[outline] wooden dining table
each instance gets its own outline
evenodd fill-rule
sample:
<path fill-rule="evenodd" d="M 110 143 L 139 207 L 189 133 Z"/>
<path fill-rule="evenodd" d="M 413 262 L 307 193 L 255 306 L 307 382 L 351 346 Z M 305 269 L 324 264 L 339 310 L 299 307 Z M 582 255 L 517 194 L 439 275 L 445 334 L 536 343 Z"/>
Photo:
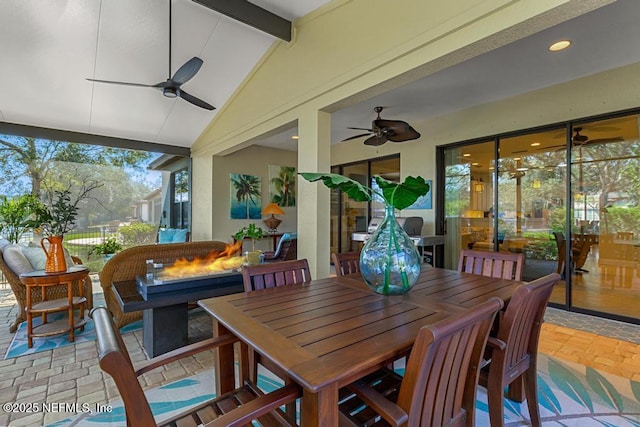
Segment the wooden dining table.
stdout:
<path fill-rule="evenodd" d="M 408 354 L 421 327 L 434 323 L 495 296 L 507 303 L 520 282 L 462 273 L 423 265 L 418 282 L 409 293 L 399 296 L 385 296 L 374 293 L 366 285 L 359 274 L 315 280 L 305 284 L 292 285 L 201 300 L 199 304 L 214 318 L 214 335 L 230 333 L 238 337 L 241 342 L 255 350 L 285 373 L 303 389 L 300 418 L 303 426 L 338 426 L 338 389 Z M 228 392 L 235 387 L 234 348 L 230 345 L 218 350 L 216 357 L 216 393 Z M 239 352 L 240 380 L 248 377 L 248 364 L 245 352 Z"/>

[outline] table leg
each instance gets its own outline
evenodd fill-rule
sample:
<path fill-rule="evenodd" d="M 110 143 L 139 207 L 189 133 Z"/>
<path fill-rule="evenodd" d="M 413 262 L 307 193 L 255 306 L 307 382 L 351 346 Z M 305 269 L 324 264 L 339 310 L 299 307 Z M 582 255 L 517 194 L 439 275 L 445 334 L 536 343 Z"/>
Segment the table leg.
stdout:
<path fill-rule="evenodd" d="M 32 336 L 33 332 L 32 317 L 33 317 L 31 309 L 32 309 L 31 294 L 32 289 L 28 286 L 26 286 L 26 310 L 27 326 L 27 330 L 28 348 L 32 348 L 33 344 L 33 338 Z"/>
<path fill-rule="evenodd" d="M 317 393 L 313 393 L 305 389 L 303 395 L 301 406 L 301 423 L 302 427 L 314 426 L 312 427 L 335 426 L 339 425 L 338 408 L 338 389 L 337 384 L 332 384 L 321 390 Z"/>
<path fill-rule="evenodd" d="M 148 356 L 152 358 L 170 351 L 187 345 L 188 341 L 188 306 L 187 302 L 173 305 L 143 310 L 143 346 Z"/>
<path fill-rule="evenodd" d="M 73 293 L 73 282 L 67 282 L 68 300 L 68 311 L 69 333 L 69 342 L 74 342 L 75 338 L 74 319 Z"/>
<path fill-rule="evenodd" d="M 215 364 L 214 368 L 216 377 L 216 394 L 219 395 L 232 391 L 235 387 L 234 357 L 233 344 L 225 346 L 221 346 L 216 349 Z M 213 333 L 214 337 L 225 335 L 230 333 L 225 327 L 218 322 L 214 321 Z"/>

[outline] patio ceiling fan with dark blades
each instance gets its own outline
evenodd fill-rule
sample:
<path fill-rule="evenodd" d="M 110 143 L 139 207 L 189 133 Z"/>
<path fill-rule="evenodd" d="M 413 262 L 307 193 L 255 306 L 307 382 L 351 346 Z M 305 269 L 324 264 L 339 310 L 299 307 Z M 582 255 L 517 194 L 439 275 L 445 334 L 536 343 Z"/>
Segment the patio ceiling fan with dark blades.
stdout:
<path fill-rule="evenodd" d="M 587 145 L 598 144 L 612 142 L 619 142 L 624 140 L 624 137 L 618 136 L 607 138 L 601 138 L 591 139 L 586 135 L 581 133 L 584 129 L 581 127 L 574 127 L 573 130 L 575 132 L 572 138 L 572 146 L 579 146 L 581 147 Z M 551 148 L 557 148 L 560 150 L 565 149 L 566 146 L 563 144 L 561 145 L 550 146 L 544 147 L 540 147 L 539 150 L 547 150 Z"/>
<path fill-rule="evenodd" d="M 169 0 L 169 78 L 165 81 L 150 85 L 146 84 L 116 81 L 95 79 L 87 78 L 88 81 L 101 83 L 141 87 L 146 87 L 155 88 L 161 90 L 164 96 L 170 98 L 174 98 L 179 97 L 192 104 L 208 110 L 214 110 L 215 107 L 204 101 L 184 91 L 181 86 L 193 78 L 197 73 L 203 64 L 203 60 L 197 57 L 192 58 L 184 64 L 172 75 L 171 72 L 171 41 L 172 15 L 171 0 Z"/>
<path fill-rule="evenodd" d="M 397 120 L 386 120 L 381 118 L 380 114 L 384 108 L 379 106 L 373 109 L 377 114 L 377 118 L 373 120 L 371 128 L 348 127 L 350 129 L 367 131 L 367 133 L 356 135 L 342 140 L 342 142 L 372 135 L 364 141 L 364 145 L 378 146 L 382 145 L 388 141 L 397 142 L 402 142 L 419 138 L 421 135 L 405 121 Z"/>

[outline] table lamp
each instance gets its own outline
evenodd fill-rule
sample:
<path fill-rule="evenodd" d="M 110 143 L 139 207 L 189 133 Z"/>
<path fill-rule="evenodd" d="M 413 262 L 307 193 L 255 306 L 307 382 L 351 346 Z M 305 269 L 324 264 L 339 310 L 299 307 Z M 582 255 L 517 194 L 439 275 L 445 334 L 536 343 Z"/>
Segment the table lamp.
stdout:
<path fill-rule="evenodd" d="M 278 219 L 274 216 L 276 214 L 281 215 L 285 214 L 283 210 L 275 203 L 269 203 L 261 212 L 262 215 L 267 215 L 271 214 L 272 216 L 262 221 L 267 225 L 269 233 L 273 233 L 277 232 L 277 228 L 282 221 Z"/>

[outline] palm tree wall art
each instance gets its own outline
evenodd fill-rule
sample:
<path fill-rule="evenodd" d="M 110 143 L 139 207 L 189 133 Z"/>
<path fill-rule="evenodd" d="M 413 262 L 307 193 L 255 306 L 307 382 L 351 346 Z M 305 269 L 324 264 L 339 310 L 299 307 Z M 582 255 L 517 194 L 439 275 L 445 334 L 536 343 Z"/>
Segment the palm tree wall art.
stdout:
<path fill-rule="evenodd" d="M 241 174 L 232 174 L 230 176 L 230 215 L 231 219 L 260 219 L 262 207 L 261 196 L 261 191 L 262 179 L 257 176 Z"/>
<path fill-rule="evenodd" d="M 269 179 L 270 201 L 277 204 L 282 207 L 295 207 L 296 203 L 295 194 L 296 196 L 296 168 L 288 166 L 279 166 L 271 165 L 268 167 L 269 171 Z"/>

